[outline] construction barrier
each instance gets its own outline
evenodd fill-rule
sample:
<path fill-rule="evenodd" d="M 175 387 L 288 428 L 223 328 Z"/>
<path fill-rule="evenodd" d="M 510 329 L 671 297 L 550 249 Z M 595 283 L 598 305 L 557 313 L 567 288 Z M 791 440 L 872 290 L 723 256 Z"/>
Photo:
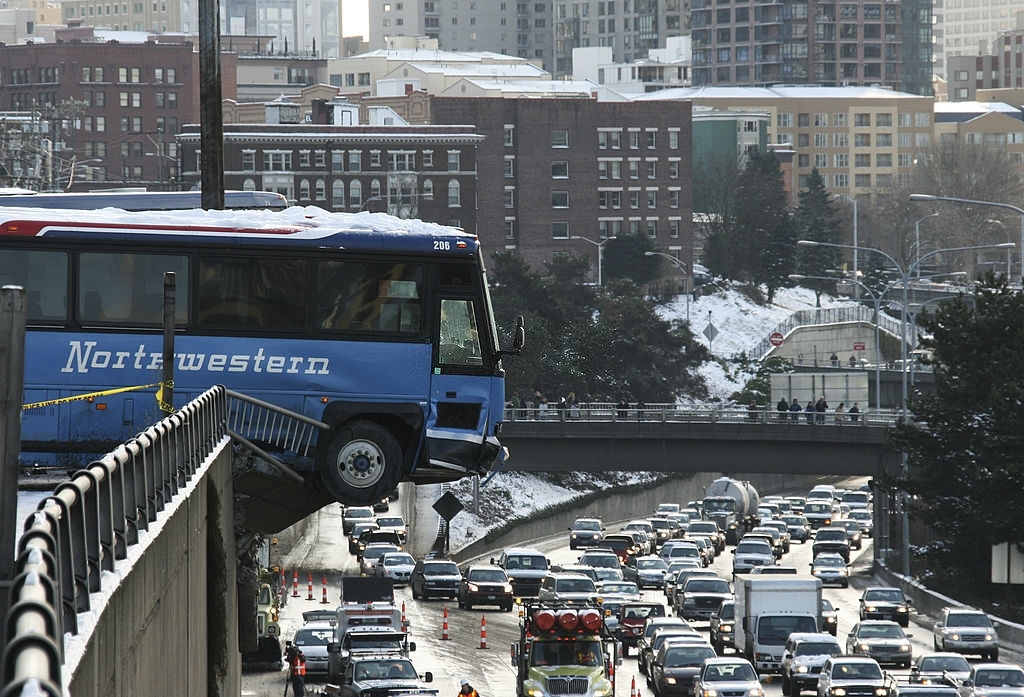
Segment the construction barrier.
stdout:
<path fill-rule="evenodd" d="M 449 615 L 447 606 L 444 606 L 443 611 L 443 616 L 442 633 L 441 640 L 449 640 L 449 630 L 448 619 Z"/>

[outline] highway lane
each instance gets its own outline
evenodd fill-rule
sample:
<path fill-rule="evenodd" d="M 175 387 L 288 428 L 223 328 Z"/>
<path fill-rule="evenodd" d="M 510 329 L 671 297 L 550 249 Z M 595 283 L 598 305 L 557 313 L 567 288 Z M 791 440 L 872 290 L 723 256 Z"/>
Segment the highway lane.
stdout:
<path fill-rule="evenodd" d="M 408 587 L 396 590 L 397 601 L 404 604 L 417 650 L 410 656 L 420 672 L 431 671 L 434 679 L 432 685 L 441 695 L 457 693 L 460 678 L 466 677 L 486 697 L 515 694 L 514 672 L 511 665 L 509 647 L 518 637 L 518 617 L 516 612 L 505 613 L 493 608 L 478 608 L 470 611 L 457 609 L 455 601 L 413 601 Z M 343 575 L 359 573 L 354 556 L 349 555 L 340 532 L 340 512 L 337 506 L 330 506 L 317 513 L 308 533 L 291 551 L 290 557 L 311 564 L 322 564 L 328 569 L 329 599 L 332 604 L 337 602 L 338 579 Z M 869 538 L 860 551 L 853 552 L 851 585 L 850 589 L 826 588 L 823 593 L 839 610 L 839 642 L 845 646 L 846 634 L 858 618 L 858 600 L 863 587 L 877 584 L 871 575 L 872 543 Z M 300 582 L 300 598 L 290 598 L 281 615 L 283 637 L 289 637 L 300 624 L 302 610 L 322 608 L 320 578 L 315 579 L 313 601 L 309 601 L 304 577 Z M 544 552 L 554 565 L 576 562 L 582 550 L 569 551 L 567 533 L 560 533 L 547 539 L 524 542 Z M 258 697 L 276 695 L 284 686 L 284 672 L 277 674 L 247 674 L 243 681 L 243 695 Z M 635 655 L 625 659 L 619 668 L 616 695 L 629 696 L 631 683 L 635 678 L 638 695 L 653 695 L 639 669 Z M 910 631 L 915 654 L 932 650 L 930 619 L 912 616 Z M 779 562 L 805 572 L 810 568 L 811 544 L 794 543 L 790 552 Z M 724 578 L 731 579 L 732 556 L 729 548 L 717 557 L 712 566 Z M 768 697 L 782 697 L 778 676 L 763 679 Z M 448 607 L 448 640 L 442 640 L 443 612 Z M 664 602 L 663 592 L 648 589 L 644 597 Z M 907 671 L 888 668 L 895 675 L 905 675 Z M 1004 660 L 1015 661 L 1021 658 L 1006 654 Z M 310 685 L 324 682 L 311 676 Z M 297 568 L 317 568 L 298 563 Z M 488 563 L 486 556 L 474 563 Z M 637 510 L 637 518 L 649 513 Z"/>

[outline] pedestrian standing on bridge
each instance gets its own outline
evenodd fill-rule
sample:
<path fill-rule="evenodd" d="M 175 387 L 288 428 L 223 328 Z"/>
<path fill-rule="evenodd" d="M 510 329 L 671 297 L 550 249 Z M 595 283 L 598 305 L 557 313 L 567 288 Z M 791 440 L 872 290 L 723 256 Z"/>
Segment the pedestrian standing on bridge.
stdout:
<path fill-rule="evenodd" d="M 795 396 L 791 398 L 789 410 L 791 421 L 798 423 L 800 414 L 803 411 L 796 397 Z"/>
<path fill-rule="evenodd" d="M 855 423 L 859 420 L 860 412 L 858 405 L 859 404 L 855 402 L 848 412 L 851 422 Z"/>
<path fill-rule="evenodd" d="M 815 407 L 813 402 L 808 401 L 806 406 L 804 410 L 807 424 L 813 425 L 815 417 Z"/>
<path fill-rule="evenodd" d="M 835 422 L 837 426 L 841 426 L 845 418 L 845 412 L 844 403 L 841 402 L 835 409 L 834 414 Z"/>
<path fill-rule="evenodd" d="M 748 407 L 748 416 L 751 421 L 756 421 L 758 417 L 758 407 L 756 401 L 752 401 Z"/>
<path fill-rule="evenodd" d="M 814 407 L 816 414 L 816 423 L 821 424 L 825 424 L 825 415 L 828 410 L 828 405 L 823 394 L 815 404 Z"/>
<path fill-rule="evenodd" d="M 786 414 L 789 409 L 789 405 L 784 396 L 782 396 L 777 404 L 778 417 L 780 421 L 786 420 Z"/>

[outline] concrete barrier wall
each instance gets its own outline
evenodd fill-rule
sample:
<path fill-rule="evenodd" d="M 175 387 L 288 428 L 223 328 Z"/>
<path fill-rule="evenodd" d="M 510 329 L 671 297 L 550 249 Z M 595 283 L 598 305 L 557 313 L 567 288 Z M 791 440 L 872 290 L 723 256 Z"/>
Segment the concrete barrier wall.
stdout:
<path fill-rule="evenodd" d="M 598 516 L 608 523 L 649 515 L 663 502 L 676 502 L 683 504 L 690 500 L 702 499 L 706 485 L 721 475 L 702 474 L 689 478 L 678 478 L 652 485 L 642 490 L 623 493 L 613 489 L 598 501 L 570 510 L 553 513 L 539 512 L 523 519 L 500 535 L 479 539 L 452 553 L 452 557 L 460 563 L 484 556 L 508 546 L 521 544 L 523 540 L 532 540 L 562 534 L 568 537 L 568 530 L 577 517 Z M 822 478 L 818 477 L 776 474 L 747 475 L 743 474 L 729 474 L 732 478 L 750 481 L 761 496 L 788 491 L 805 492 Z"/>
<path fill-rule="evenodd" d="M 203 695 L 225 697 L 241 694 L 241 666 L 236 617 L 237 597 L 230 448 L 224 448 L 195 486 L 194 491 L 171 512 L 162 529 L 113 592 L 97 622 L 69 683 L 69 693 L 78 697 L 138 697 L 142 695 Z"/>

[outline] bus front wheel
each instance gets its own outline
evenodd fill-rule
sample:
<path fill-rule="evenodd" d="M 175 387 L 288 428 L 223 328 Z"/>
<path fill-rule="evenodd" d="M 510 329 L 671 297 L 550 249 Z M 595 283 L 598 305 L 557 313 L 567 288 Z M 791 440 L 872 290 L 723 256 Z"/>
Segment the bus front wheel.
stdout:
<path fill-rule="evenodd" d="M 386 498 L 401 480 L 402 452 L 396 438 L 384 427 L 372 421 L 358 420 L 341 425 L 329 443 L 322 479 L 326 488 L 340 502 L 347 505 L 371 505 Z"/>

